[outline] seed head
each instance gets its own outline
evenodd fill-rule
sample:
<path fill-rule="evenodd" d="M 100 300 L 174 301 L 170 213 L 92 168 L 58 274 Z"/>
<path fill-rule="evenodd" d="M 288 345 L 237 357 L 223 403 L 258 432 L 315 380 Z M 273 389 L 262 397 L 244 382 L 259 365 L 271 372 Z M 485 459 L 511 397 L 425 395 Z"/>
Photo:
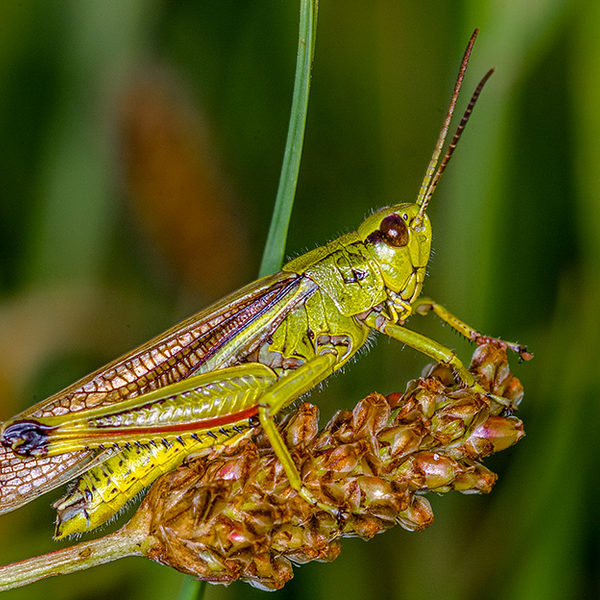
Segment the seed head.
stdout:
<path fill-rule="evenodd" d="M 342 537 L 356 536 L 367 539 L 397 524 L 412 532 L 426 528 L 433 520 L 432 508 L 423 494 L 429 492 L 489 493 L 498 477 L 478 461 L 517 442 L 524 434 L 522 422 L 512 415 L 523 395 L 521 384 L 509 371 L 505 349 L 492 344 L 477 347 L 470 368 L 489 396 L 459 387 L 449 367 L 440 364 L 429 367 L 421 378 L 410 381 L 404 394 L 370 394 L 351 410 L 340 410 L 320 432 L 316 407 L 305 402 L 282 423 L 282 433 L 304 483 L 320 506 L 310 504 L 291 488 L 282 466 L 263 434 L 232 447 L 214 451 L 211 455 L 194 458 L 156 482 L 126 529 L 145 536 L 145 556 L 210 582 L 227 584 L 240 579 L 262 589 L 280 589 L 293 575 L 293 566 L 314 560 L 331 561 L 340 553 Z"/>

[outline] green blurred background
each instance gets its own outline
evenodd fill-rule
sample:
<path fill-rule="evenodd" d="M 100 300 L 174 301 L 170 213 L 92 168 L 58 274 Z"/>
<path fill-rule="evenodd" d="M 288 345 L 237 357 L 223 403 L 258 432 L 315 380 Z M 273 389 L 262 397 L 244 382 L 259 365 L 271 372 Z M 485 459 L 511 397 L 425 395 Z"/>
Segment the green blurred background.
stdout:
<path fill-rule="evenodd" d="M 290 257 L 355 227 L 371 208 L 414 199 L 444 114 L 464 46 L 475 25 L 482 29 L 466 82 L 466 97 L 489 66 L 497 67 L 430 209 L 436 238 L 425 291 L 484 332 L 527 343 L 536 360 L 513 368 L 527 390 L 521 411 L 529 435 L 517 446 L 485 463 L 502 476 L 488 498 L 455 494 L 431 498 L 437 520 L 422 534 L 395 529 L 370 541 L 347 540 L 337 562 L 302 566 L 278 598 L 532 599 L 597 598 L 600 590 L 597 452 L 600 422 L 597 352 L 600 342 L 600 3 L 593 0 L 461 1 L 340 0 L 322 3 L 305 149 L 288 247 Z M 268 226 L 286 136 L 296 51 L 298 2 L 267 0 L 158 1 L 10 0 L 0 3 L 0 370 L 1 418 L 14 414 L 255 277 Z M 132 558 L 82 573 L 43 582 L 6 594 L 5 598 L 173 598 L 183 577 L 167 568 Z M 405 380 L 418 375 L 426 359 L 382 339 L 373 350 L 313 397 L 326 417 L 373 391 L 403 391 Z M 0 519 L 0 564 L 57 548 L 51 539 L 54 493 Z M 414 319 L 411 326 L 453 346 L 466 361 L 472 349 L 433 319 Z M 240 583 L 227 588 L 208 586 L 207 599 L 259 598 L 265 594 Z"/>

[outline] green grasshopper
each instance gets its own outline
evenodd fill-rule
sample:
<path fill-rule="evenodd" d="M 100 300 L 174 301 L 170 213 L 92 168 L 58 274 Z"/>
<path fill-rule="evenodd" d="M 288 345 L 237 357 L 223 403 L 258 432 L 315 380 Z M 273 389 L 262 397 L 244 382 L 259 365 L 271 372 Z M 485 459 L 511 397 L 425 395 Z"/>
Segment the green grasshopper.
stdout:
<path fill-rule="evenodd" d="M 460 384 L 485 393 L 452 350 L 403 326 L 410 315 L 432 312 L 476 344 L 489 340 L 431 299 L 419 298 L 430 254 L 432 231 L 426 209 L 438 182 L 449 161 L 479 95 L 492 70 L 480 82 L 441 161 L 441 155 L 477 31 L 466 49 L 445 120 L 416 201 L 384 208 L 371 215 L 354 231 L 285 264 L 281 271 L 250 284 L 79 381 L 2 424 L 0 431 L 0 513 L 9 511 L 80 475 L 76 488 L 55 505 L 59 513 L 55 537 L 87 531 L 103 523 L 164 472 L 176 467 L 186 455 L 222 444 L 234 444 L 262 426 L 294 489 L 309 502 L 314 502 L 312 494 L 305 487 L 273 417 L 351 360 L 376 330 L 452 367 Z M 498 342 L 527 358 L 526 349 L 516 344 Z"/>

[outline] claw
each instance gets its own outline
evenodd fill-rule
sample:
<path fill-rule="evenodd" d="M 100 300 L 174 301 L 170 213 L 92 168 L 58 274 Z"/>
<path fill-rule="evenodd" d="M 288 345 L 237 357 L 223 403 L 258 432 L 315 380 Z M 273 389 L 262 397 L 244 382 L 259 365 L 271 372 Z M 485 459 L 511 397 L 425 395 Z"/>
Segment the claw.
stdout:
<path fill-rule="evenodd" d="M 519 355 L 520 361 L 527 361 L 533 359 L 533 354 L 527 351 L 525 346 L 512 342 L 508 342 L 498 338 L 478 334 L 476 337 L 472 338 L 474 342 L 478 345 L 493 344 L 501 347 L 509 351 L 509 349 Z"/>

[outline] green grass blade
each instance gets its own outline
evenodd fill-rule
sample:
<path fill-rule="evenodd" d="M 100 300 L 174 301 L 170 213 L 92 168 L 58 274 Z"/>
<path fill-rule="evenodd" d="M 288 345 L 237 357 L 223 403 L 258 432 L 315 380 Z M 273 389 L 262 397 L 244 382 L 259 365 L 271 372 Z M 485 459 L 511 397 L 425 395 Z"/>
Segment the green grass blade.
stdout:
<path fill-rule="evenodd" d="M 261 276 L 277 271 L 283 262 L 289 222 L 295 194 L 303 144 L 315 43 L 318 7 L 318 0 L 301 0 L 298 50 L 294 88 L 288 133 L 274 210 L 259 272 Z"/>
<path fill-rule="evenodd" d="M 202 600 L 205 596 L 207 585 L 206 581 L 201 581 L 190 575 L 185 575 L 182 581 L 182 584 L 177 597 L 177 600 Z"/>

